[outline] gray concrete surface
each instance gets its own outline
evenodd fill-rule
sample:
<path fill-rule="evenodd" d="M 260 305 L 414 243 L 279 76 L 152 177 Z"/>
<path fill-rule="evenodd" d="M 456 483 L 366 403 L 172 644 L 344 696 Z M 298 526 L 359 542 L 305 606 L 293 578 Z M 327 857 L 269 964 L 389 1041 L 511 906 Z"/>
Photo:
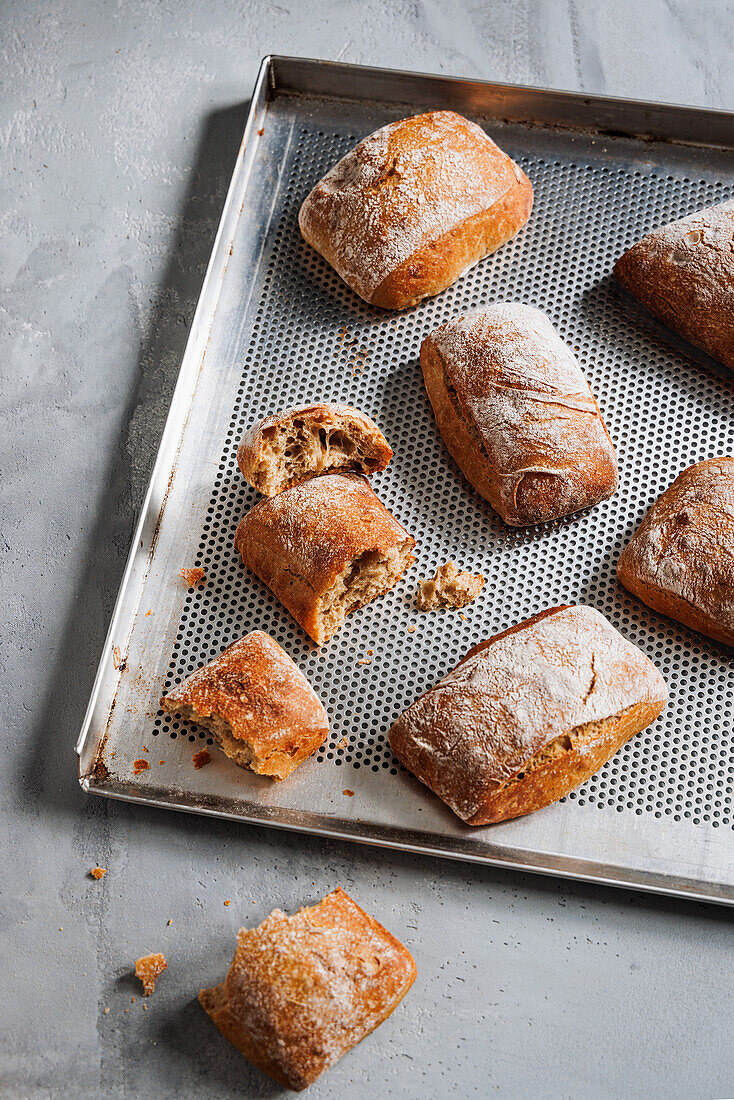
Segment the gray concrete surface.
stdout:
<path fill-rule="evenodd" d="M 397 855 L 85 798 L 77 787 L 73 748 L 210 249 L 259 59 L 268 51 L 734 108 L 734 9 L 726 0 L 518 0 L 431 2 L 207 0 L 4 1 L 0 7 L 2 62 L 0 249 L 2 544 L 2 971 L 0 1006 L 0 1095 L 10 1097 L 270 1097 L 282 1093 L 217 1036 L 195 1001 L 197 989 L 224 974 L 238 924 L 260 920 L 275 903 L 292 910 L 340 883 L 412 947 L 421 973 L 399 1013 L 310 1090 L 315 1097 L 718 1097 L 734 1095 L 732 914 L 726 910 Z M 164 950 L 170 966 L 146 1008 L 130 975 L 131 960 L 147 950 Z M 99 884 L 86 875 L 95 862 L 110 869 Z"/>

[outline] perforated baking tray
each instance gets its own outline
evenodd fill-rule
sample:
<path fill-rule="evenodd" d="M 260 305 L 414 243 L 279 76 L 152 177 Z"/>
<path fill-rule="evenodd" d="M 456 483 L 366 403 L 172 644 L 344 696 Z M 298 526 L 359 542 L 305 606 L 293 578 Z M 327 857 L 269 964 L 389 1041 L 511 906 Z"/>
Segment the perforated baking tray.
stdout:
<path fill-rule="evenodd" d="M 648 229 L 734 195 L 734 115 L 276 57 L 263 61 L 243 141 L 160 448 L 78 746 L 82 788 L 102 795 L 411 850 L 734 903 L 734 757 L 732 652 L 649 610 L 619 587 L 614 570 L 618 554 L 648 506 L 693 461 L 734 451 L 734 377 L 663 328 L 612 284 L 613 261 Z M 466 827 L 398 765 L 385 742 L 390 723 L 416 696 L 435 683 L 474 643 L 551 605 L 582 601 L 598 608 L 661 667 L 672 692 L 666 715 L 622 749 L 599 774 L 563 801 L 525 819 L 478 829 Z M 404 313 L 385 313 L 361 302 L 299 237 L 296 211 L 310 188 L 360 137 L 393 119 L 436 106 L 453 108 L 477 120 L 530 175 L 537 196 L 531 221 L 515 239 L 440 296 Z M 466 484 L 441 443 L 424 389 L 417 355 L 422 337 L 437 325 L 473 307 L 496 300 L 519 300 L 541 307 L 576 351 L 618 449 L 622 482 L 616 497 L 578 517 L 532 529 L 508 529 Z M 331 643 L 318 651 L 261 582 L 245 572 L 232 543 L 237 522 L 256 499 L 236 469 L 236 448 L 245 426 L 272 410 L 315 399 L 346 401 L 373 415 L 395 449 L 393 463 L 373 481 L 379 496 L 419 541 L 419 560 L 395 591 L 353 615 Z M 172 719 L 157 707 L 163 691 L 254 627 L 270 632 L 308 675 L 332 718 L 331 741 L 287 781 L 275 784 L 248 773 L 211 748 L 211 763 L 196 769 L 192 756 L 211 742 L 201 730 Z M 448 558 L 488 577 L 484 595 L 464 612 L 417 613 L 414 604 L 417 579 Z M 206 585 L 187 590 L 178 570 L 198 565 L 206 571 Z"/>

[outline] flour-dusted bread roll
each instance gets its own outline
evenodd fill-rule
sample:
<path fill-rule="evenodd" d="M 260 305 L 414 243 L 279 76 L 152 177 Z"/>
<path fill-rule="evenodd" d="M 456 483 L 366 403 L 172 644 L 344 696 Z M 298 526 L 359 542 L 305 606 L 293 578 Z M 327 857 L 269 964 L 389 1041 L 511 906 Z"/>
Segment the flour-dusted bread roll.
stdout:
<path fill-rule="evenodd" d="M 412 955 L 396 938 L 357 905 L 342 889 L 336 889 L 313 907 L 303 908 L 291 917 L 276 908 L 256 929 L 239 929 L 236 950 L 226 979 L 218 986 L 200 991 L 199 1001 L 221 1032 L 248 1060 L 285 1087 L 299 1092 L 314 1082 L 316 1078 L 376 1028 L 393 1012 L 413 984 L 417 971 Z"/>
<path fill-rule="evenodd" d="M 548 610 L 476 646 L 455 669 L 405 711 L 389 732 L 390 745 L 398 759 L 469 825 L 485 825 L 533 812 L 563 797 L 597 771 L 632 735 L 647 727 L 663 710 L 668 695 L 664 680 L 650 660 L 631 643 L 624 639 L 598 611 L 586 606 L 566 606 Z"/>
<path fill-rule="evenodd" d="M 444 441 L 466 478 L 508 524 L 519 526 L 545 522 L 577 512 L 611 496 L 617 487 L 617 464 L 615 451 L 597 406 L 572 350 L 561 340 L 546 315 L 529 305 L 501 303 L 478 309 L 438 328 L 423 341 L 420 356 L 427 391 Z"/>
<path fill-rule="evenodd" d="M 388 309 L 403 309 L 445 289 L 468 269 L 512 238 L 529 219 L 533 198 L 532 185 L 522 170 L 494 143 L 480 127 L 452 111 L 434 111 L 389 124 L 364 139 L 326 174 L 304 201 L 298 218 L 303 238 L 322 255 L 352 289 L 369 303 Z"/>
<path fill-rule="evenodd" d="M 700 462 L 685 470 L 654 504 L 620 557 L 617 570 L 620 583 L 653 609 L 719 641 L 734 646 L 734 457 L 726 456 Z"/>
<path fill-rule="evenodd" d="M 256 630 L 234 642 L 217 657 L 170 690 L 159 702 L 165 710 L 196 722 L 211 732 L 224 752 L 238 764 L 262 775 L 283 780 L 328 738 L 328 720 L 325 711 L 307 679 L 292 660 L 270 636 Z"/>
<path fill-rule="evenodd" d="M 267 496 L 273 496 L 310 477 L 332 471 L 351 471 L 368 474 L 385 469 L 394 453 L 374 422 L 358 410 L 342 404 L 319 403 L 290 409 L 267 417 L 252 426 L 246 433 L 238 450 L 237 459 L 242 474 L 255 489 Z"/>
<path fill-rule="evenodd" d="M 261 501 L 240 521 L 234 542 L 246 565 L 269 587 L 317 644 L 323 644 L 339 629 L 348 614 L 390 590 L 414 560 L 415 541 L 381 503 L 364 477 L 354 474 L 326 474 L 304 482 L 276 496 Z"/>
<path fill-rule="evenodd" d="M 688 340 L 728 367 L 734 369 L 734 199 L 713 207 L 701 210 L 652 232 L 630 248 L 614 265 L 614 275 L 624 288 L 637 298 L 653 315 Z"/>

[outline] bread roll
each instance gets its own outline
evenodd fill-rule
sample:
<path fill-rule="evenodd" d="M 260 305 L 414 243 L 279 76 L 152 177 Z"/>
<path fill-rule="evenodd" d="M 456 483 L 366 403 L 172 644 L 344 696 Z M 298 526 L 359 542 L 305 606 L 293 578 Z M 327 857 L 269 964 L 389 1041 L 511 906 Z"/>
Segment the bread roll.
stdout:
<path fill-rule="evenodd" d="M 621 636 L 599 612 L 587 606 L 566 606 L 547 610 L 473 648 L 456 668 L 406 710 L 390 729 L 389 741 L 397 758 L 469 825 L 483 825 L 531 813 L 563 797 L 594 774 L 631 736 L 646 727 L 662 712 L 668 695 L 664 680 L 649 658 Z"/>
<path fill-rule="evenodd" d="M 516 303 L 499 303 L 479 309 L 439 327 L 423 341 L 420 354 L 425 383 L 443 440 L 467 479 L 508 524 L 516 526 L 542 523 L 577 512 L 611 496 L 617 487 L 617 457 L 595 401 L 572 351 L 560 338 L 546 316 L 536 308 Z"/>
<path fill-rule="evenodd" d="M 286 1088 L 301 1091 L 378 1026 L 392 1013 L 415 981 L 416 965 L 408 950 L 339 888 L 312 907 L 302 909 L 290 917 L 277 908 L 255 929 L 239 929 L 237 947 L 228 973 L 221 985 L 200 991 L 199 1001 L 221 1032 L 247 1059 Z"/>
<path fill-rule="evenodd" d="M 322 255 L 348 285 L 367 302 L 389 309 L 404 309 L 445 289 L 467 270 L 513 237 L 529 218 L 533 199 L 532 185 L 522 170 L 475 124 L 451 111 L 434 111 L 389 124 L 364 139 L 325 175 L 303 202 L 298 221 L 305 240 Z"/>
<path fill-rule="evenodd" d="M 267 496 L 273 496 L 312 476 L 334 471 L 351 471 L 368 474 L 385 469 L 393 454 L 385 438 L 372 420 L 357 410 L 345 405 L 320 403 L 291 409 L 270 416 L 253 425 L 246 433 L 238 450 L 237 459 L 242 474 L 255 489 Z"/>
<path fill-rule="evenodd" d="M 325 711 L 307 679 L 281 647 L 266 633 L 255 630 L 230 645 L 222 654 L 171 689 L 160 701 L 161 708 L 196 722 L 211 732 L 224 752 L 238 764 L 262 775 L 283 780 L 328 738 L 328 720 Z"/>
<path fill-rule="evenodd" d="M 234 542 L 246 565 L 268 586 L 318 645 L 325 643 L 339 628 L 348 614 L 390 590 L 413 561 L 414 540 L 380 502 L 365 479 L 357 474 L 324 474 L 258 503 L 240 522 Z"/>
<path fill-rule="evenodd" d="M 734 646 L 734 457 L 720 457 L 697 463 L 684 471 L 654 504 L 620 557 L 617 571 L 620 582 L 649 606 L 718 641 Z"/>
<path fill-rule="evenodd" d="M 656 317 L 689 341 L 729 368 L 734 368 L 734 199 L 702 210 L 651 232 L 628 250 L 614 265 L 614 277 L 633 295 Z"/>

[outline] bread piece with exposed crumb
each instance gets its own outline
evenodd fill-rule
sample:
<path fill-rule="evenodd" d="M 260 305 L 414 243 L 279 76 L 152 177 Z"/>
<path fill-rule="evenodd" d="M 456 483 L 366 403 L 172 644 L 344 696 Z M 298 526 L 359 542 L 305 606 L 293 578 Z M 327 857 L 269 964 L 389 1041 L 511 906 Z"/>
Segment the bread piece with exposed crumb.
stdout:
<path fill-rule="evenodd" d="M 439 567 L 433 577 L 421 579 L 418 593 L 416 597 L 416 605 L 419 610 L 428 611 L 443 608 L 461 608 L 475 600 L 482 590 L 486 579 L 481 575 L 474 575 L 467 571 L 458 570 L 454 562 L 450 560 Z"/>
<path fill-rule="evenodd" d="M 267 417 L 248 429 L 238 449 L 237 460 L 242 474 L 255 489 L 267 496 L 274 496 L 308 478 L 329 472 L 351 471 L 367 475 L 385 469 L 394 453 L 377 426 L 369 417 L 347 405 L 319 403 L 290 409 Z"/>
<path fill-rule="evenodd" d="M 379 1025 L 394 1011 L 417 977 L 415 962 L 406 948 L 339 888 L 314 905 L 289 916 L 277 908 L 255 929 L 239 929 L 236 950 L 226 978 L 219 986 L 201 990 L 198 1000 L 225 1037 L 252 1063 L 285 1087 L 300 1092 Z"/>
<path fill-rule="evenodd" d="M 264 632 L 254 631 L 234 642 L 219 656 L 170 690 L 159 702 L 165 710 L 197 723 L 210 731 L 226 755 L 241 766 L 274 779 L 284 779 L 322 744 L 328 736 L 327 715 L 306 677 L 276 642 Z"/>
<path fill-rule="evenodd" d="M 308 480 L 272 498 L 262 500 L 246 514 L 237 528 L 235 544 L 245 564 L 269 587 L 318 645 L 324 644 L 339 629 L 348 614 L 392 589 L 413 560 L 414 540 L 378 499 L 365 478 L 357 474 L 328 474 Z"/>
<path fill-rule="evenodd" d="M 154 992 L 156 981 L 160 975 L 167 967 L 167 963 L 162 953 L 153 953 L 135 960 L 135 974 L 142 982 L 145 996 L 149 996 Z"/>

